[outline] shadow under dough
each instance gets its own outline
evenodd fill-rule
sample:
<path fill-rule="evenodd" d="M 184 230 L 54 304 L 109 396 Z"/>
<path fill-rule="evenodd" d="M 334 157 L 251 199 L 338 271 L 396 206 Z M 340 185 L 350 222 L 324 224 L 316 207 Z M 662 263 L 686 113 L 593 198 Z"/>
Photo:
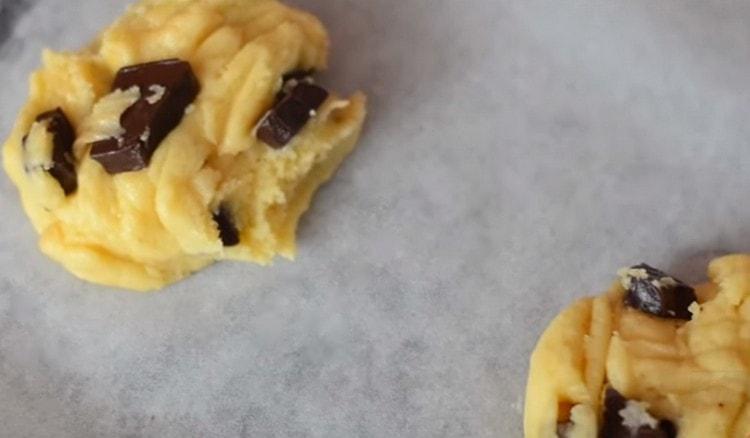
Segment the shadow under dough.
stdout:
<path fill-rule="evenodd" d="M 0 0 L 0 53 L 2 53 L 6 44 L 11 37 L 17 21 L 19 17 L 33 6 L 36 0 Z"/>
<path fill-rule="evenodd" d="M 409 145 L 377 140 L 371 133 L 378 133 L 377 138 L 391 138 L 393 132 L 423 123 L 413 114 L 418 114 L 445 88 L 441 86 L 460 66 L 454 63 L 445 40 L 449 36 L 443 31 L 451 25 L 448 14 L 436 13 L 428 20 L 416 22 L 412 19 L 418 11 L 435 11 L 433 0 L 381 0 L 370 2 L 355 0 L 284 0 L 289 5 L 314 14 L 321 20 L 329 33 L 331 44 L 328 70 L 320 74 L 320 82 L 328 88 L 347 94 L 360 89 L 368 96 L 368 114 L 358 149 L 368 157 L 380 157 L 383 152 L 364 152 L 368 147 L 387 148 L 403 148 Z M 310 213 L 302 217 L 298 234 L 300 241 L 319 224 L 327 221 L 316 206 L 320 202 L 314 201 Z M 357 161 L 355 156 L 343 163 L 343 169 Z M 318 196 L 324 195 L 329 186 L 323 186 Z M 345 169 L 335 178 L 345 177 Z"/>
<path fill-rule="evenodd" d="M 728 230 L 721 233 L 709 233 L 702 239 L 683 248 L 677 248 L 674 256 L 666 265 L 667 272 L 690 284 L 698 284 L 708 281 L 707 270 L 709 263 L 716 258 L 733 254 L 748 253 L 746 236 L 750 236 L 750 228 L 743 226 L 733 230 Z"/>

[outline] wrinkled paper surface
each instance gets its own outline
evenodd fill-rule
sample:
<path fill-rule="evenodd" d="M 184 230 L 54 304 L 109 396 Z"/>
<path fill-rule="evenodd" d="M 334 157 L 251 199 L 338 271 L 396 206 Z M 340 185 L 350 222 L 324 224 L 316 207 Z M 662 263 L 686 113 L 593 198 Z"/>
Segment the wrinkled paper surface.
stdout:
<path fill-rule="evenodd" d="M 80 282 L 37 251 L 36 237 L 6 176 L 0 177 L 0 418 L 4 437 L 520 437 L 527 358 L 546 323 L 574 298 L 605 290 L 621 266 L 646 261 L 688 281 L 700 281 L 711 256 L 750 248 L 750 2 L 610 1 L 294 0 L 321 17 L 333 34 L 331 68 L 322 82 L 346 92 L 361 88 L 370 95 L 370 116 L 361 146 L 320 194 L 300 227 L 298 262 L 280 261 L 270 268 L 222 262 L 160 293 L 142 295 L 112 290 Z M 38 64 L 42 47 L 75 50 L 124 9 L 125 0 L 4 0 L 0 13 L 1 135 L 6 136 L 26 95 L 28 73 Z"/>

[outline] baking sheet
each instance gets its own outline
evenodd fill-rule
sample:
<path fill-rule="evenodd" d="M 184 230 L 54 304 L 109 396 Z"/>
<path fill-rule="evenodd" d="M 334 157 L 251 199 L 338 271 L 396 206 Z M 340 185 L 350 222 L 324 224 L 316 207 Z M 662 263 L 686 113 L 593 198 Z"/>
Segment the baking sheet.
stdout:
<path fill-rule="evenodd" d="M 0 238 L 0 435 L 12 437 L 520 437 L 527 357 L 548 320 L 574 298 L 605 289 L 619 266 L 646 260 L 690 281 L 699 281 L 711 256 L 750 247 L 750 92 L 750 3 L 741 1 L 685 1 L 294 0 L 320 16 L 333 34 L 332 64 L 325 82 L 343 91 L 363 89 L 370 95 L 370 117 L 361 145 L 330 185 L 323 189 L 300 227 L 298 262 L 279 261 L 272 269 L 224 262 L 160 293 L 143 295 L 110 290 L 78 281 L 38 252 L 35 237 L 7 177 L 0 177 L 3 222 Z M 0 11 L 0 131 L 6 136 L 26 93 L 26 76 L 38 62 L 41 48 L 72 49 L 81 46 L 125 7 L 124 0 L 5 0 Z"/>

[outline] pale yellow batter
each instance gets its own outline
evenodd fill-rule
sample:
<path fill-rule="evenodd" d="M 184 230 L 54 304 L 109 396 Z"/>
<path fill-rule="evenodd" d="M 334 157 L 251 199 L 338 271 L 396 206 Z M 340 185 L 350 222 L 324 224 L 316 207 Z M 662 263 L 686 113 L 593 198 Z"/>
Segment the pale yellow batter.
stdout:
<path fill-rule="evenodd" d="M 749 255 L 735 255 L 716 259 L 709 266 L 710 283 L 695 288 L 698 302 L 689 307 L 693 318 L 689 321 L 659 318 L 623 305 L 624 290 L 618 282 L 605 296 L 581 300 L 558 316 L 543 334 L 531 358 L 525 409 L 525 437 L 530 438 L 554 438 L 558 435 L 573 438 L 596 438 L 601 427 L 603 390 L 609 385 L 627 398 L 641 404 L 653 418 L 670 420 L 675 424 L 679 438 L 746 438 L 750 436 L 750 263 Z"/>
<path fill-rule="evenodd" d="M 23 205 L 40 236 L 40 248 L 79 277 L 93 282 L 137 290 L 153 290 L 178 280 L 219 259 L 235 259 L 267 264 L 276 256 L 295 257 L 295 231 L 299 217 L 306 210 L 317 187 L 327 180 L 356 143 L 365 117 L 365 97 L 359 93 L 347 100 L 332 94 L 288 146 L 277 150 L 256 139 L 255 127 L 273 105 L 284 74 L 297 70 L 324 70 L 329 39 L 318 19 L 272 0 L 143 0 L 132 7 L 88 48 L 76 53 L 43 53 L 43 67 L 32 75 L 29 97 L 4 148 L 4 167 L 19 190 Z M 110 92 L 114 76 L 121 67 L 174 57 L 189 62 L 200 83 L 200 92 L 180 123 L 159 146 L 146 170 L 110 175 L 89 155 L 90 143 L 114 135 L 119 129 L 120 114 L 138 98 L 138 89 Z M 77 133 L 74 148 L 78 189 L 68 196 L 42 165 L 29 170 L 29 162 L 39 158 L 25 151 L 48 151 L 52 136 L 34 121 L 39 114 L 59 107 L 64 111 Z M 239 231 L 240 245 L 224 248 L 213 215 L 222 204 L 228 208 Z M 21 139 L 28 134 L 25 150 Z"/>

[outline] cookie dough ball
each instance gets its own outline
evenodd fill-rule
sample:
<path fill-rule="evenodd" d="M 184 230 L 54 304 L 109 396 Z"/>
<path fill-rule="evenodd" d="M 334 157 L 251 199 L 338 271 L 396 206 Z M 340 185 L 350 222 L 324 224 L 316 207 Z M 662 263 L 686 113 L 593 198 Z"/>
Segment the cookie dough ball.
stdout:
<path fill-rule="evenodd" d="M 709 266 L 709 283 L 694 288 L 648 265 L 639 265 L 621 271 L 619 281 L 603 296 L 581 300 L 559 315 L 544 332 L 531 358 L 525 406 L 525 433 L 527 438 L 577 438 L 616 437 L 745 438 L 750 436 L 750 311 L 750 255 L 735 255 L 716 259 Z"/>
<path fill-rule="evenodd" d="M 29 97 L 4 148 L 4 167 L 19 191 L 23 206 L 40 236 L 40 249 L 79 277 L 97 283 L 138 290 L 159 289 L 217 260 L 230 259 L 269 264 L 277 255 L 294 258 L 296 226 L 317 188 L 326 181 L 356 144 L 365 116 L 365 97 L 360 93 L 345 99 L 315 84 L 314 73 L 327 67 L 328 38 L 318 19 L 273 0 L 144 0 L 134 5 L 87 48 L 77 53 L 43 53 L 43 67 L 31 76 Z"/>

